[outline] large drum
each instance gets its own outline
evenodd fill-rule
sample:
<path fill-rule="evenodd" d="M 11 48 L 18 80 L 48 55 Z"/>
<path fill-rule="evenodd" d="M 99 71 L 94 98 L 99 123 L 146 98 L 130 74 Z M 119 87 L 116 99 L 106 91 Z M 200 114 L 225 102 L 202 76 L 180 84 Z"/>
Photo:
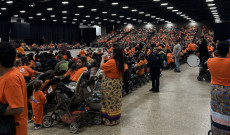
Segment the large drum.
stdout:
<path fill-rule="evenodd" d="M 199 66 L 200 62 L 200 61 L 199 57 L 193 54 L 191 55 L 187 58 L 187 62 L 191 67 L 195 67 Z"/>

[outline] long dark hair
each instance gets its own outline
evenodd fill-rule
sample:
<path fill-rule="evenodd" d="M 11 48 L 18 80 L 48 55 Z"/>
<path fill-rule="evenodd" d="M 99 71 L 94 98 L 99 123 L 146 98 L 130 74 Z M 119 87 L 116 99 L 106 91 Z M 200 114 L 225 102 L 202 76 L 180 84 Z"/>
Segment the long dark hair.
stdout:
<path fill-rule="evenodd" d="M 123 52 L 121 47 L 115 47 L 113 50 L 113 55 L 114 53 L 113 60 L 114 58 L 117 64 L 118 61 L 118 67 L 119 69 L 123 74 L 124 70 L 124 59 Z"/>

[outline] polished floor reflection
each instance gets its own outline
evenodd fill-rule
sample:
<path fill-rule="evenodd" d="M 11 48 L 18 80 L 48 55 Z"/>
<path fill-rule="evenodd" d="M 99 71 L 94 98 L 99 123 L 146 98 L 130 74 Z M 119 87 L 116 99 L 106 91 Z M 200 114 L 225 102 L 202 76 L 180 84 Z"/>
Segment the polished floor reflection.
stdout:
<path fill-rule="evenodd" d="M 121 122 L 119 125 L 110 127 L 102 125 L 97 126 L 95 125 L 83 125 L 80 129 L 78 134 L 85 135 L 206 135 L 210 127 L 210 102 L 210 84 L 206 82 L 198 82 L 196 78 L 198 73 L 198 68 L 192 68 L 185 64 L 181 67 L 182 73 L 176 73 L 171 70 L 164 71 L 161 78 L 161 82 L 160 93 L 152 93 L 148 91 L 151 87 L 151 83 L 146 84 L 146 85 L 139 88 L 123 98 L 123 101 Z M 29 135 L 72 135 L 69 131 L 69 126 L 62 123 L 58 123 L 54 125 L 50 128 L 43 128 L 35 131 L 31 123 L 29 125 Z"/>

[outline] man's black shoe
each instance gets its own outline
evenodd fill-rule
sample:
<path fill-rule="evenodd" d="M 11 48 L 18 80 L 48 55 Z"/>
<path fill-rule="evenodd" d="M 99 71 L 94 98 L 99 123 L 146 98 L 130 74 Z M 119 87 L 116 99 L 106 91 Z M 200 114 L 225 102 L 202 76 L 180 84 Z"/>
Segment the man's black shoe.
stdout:
<path fill-rule="evenodd" d="M 156 93 L 160 92 L 158 91 L 160 90 L 155 90 L 150 92 Z"/>

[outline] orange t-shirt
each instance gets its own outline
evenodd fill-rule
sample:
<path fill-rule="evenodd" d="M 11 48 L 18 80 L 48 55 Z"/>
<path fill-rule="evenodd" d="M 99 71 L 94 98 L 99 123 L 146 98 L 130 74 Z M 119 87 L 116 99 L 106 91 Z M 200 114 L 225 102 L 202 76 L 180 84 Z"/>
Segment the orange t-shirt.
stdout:
<path fill-rule="evenodd" d="M 68 59 L 67 55 L 65 55 L 62 57 L 66 60 L 68 60 Z"/>
<path fill-rule="evenodd" d="M 66 76 L 70 75 L 70 80 L 73 80 L 74 74 L 78 71 L 71 71 L 71 70 L 70 68 L 64 76 Z"/>
<path fill-rule="evenodd" d="M 122 77 L 121 73 L 119 73 L 118 65 L 116 65 L 116 61 L 113 59 L 108 60 L 106 63 L 105 63 L 101 65 L 102 70 L 103 70 L 106 77 L 113 79 L 120 79 L 118 78 Z"/>
<path fill-rule="evenodd" d="M 29 67 L 33 67 L 35 69 L 36 66 L 34 61 L 32 60 L 31 59 Z"/>
<path fill-rule="evenodd" d="M 40 124 L 41 126 L 43 119 L 43 114 L 44 108 L 43 110 L 44 106 L 45 102 L 46 104 L 46 98 L 43 92 L 41 91 L 35 91 L 37 92 L 33 92 L 32 108 L 33 112 L 33 120 L 35 124 Z"/>
<path fill-rule="evenodd" d="M 46 94 L 52 94 L 53 93 L 55 88 L 56 88 L 56 85 L 51 85 L 51 87 L 53 91 L 51 92 L 49 92 L 49 90 L 50 86 L 46 88 L 43 92 Z M 45 80 L 45 82 L 44 82 L 42 90 L 43 90 L 50 81 L 51 80 Z"/>
<path fill-rule="evenodd" d="M 112 52 L 113 51 L 113 47 L 111 47 L 108 51 L 108 52 Z"/>
<path fill-rule="evenodd" d="M 27 66 L 21 66 L 17 67 L 17 68 L 23 76 L 31 76 L 31 78 L 34 74 L 34 70 L 33 70 Z"/>
<path fill-rule="evenodd" d="M 73 81 L 77 82 L 82 73 L 84 73 L 85 68 L 88 72 L 88 70 L 87 67 L 83 67 L 74 72 L 72 80 Z"/>
<path fill-rule="evenodd" d="M 14 116 L 16 123 L 19 123 L 19 126 L 16 126 L 16 135 L 27 135 L 28 133 L 28 117 L 27 98 L 27 89 L 25 80 L 22 74 L 15 68 L 13 68 L 2 76 L 0 78 L 0 103 L 2 104 L 6 104 L 7 102 L 12 109 L 19 108 L 24 108 L 23 112 L 19 115 L 14 115 Z"/>
<path fill-rule="evenodd" d="M 210 58 L 208 61 L 208 67 L 211 74 L 211 84 L 221 85 L 226 86 L 230 86 L 230 71 L 229 73 L 230 65 L 230 59 L 226 58 L 222 58 L 216 57 L 214 58 Z"/>
<path fill-rule="evenodd" d="M 20 54 L 25 55 L 25 52 L 23 48 L 21 47 L 17 47 L 19 48 L 16 48 L 17 53 L 22 53 Z"/>
<path fill-rule="evenodd" d="M 138 66 L 144 65 L 146 63 L 142 60 L 141 59 L 137 65 Z M 141 69 L 140 73 L 138 70 L 137 73 L 139 72 L 139 75 L 143 75 L 144 71 L 144 67 L 143 69 Z"/>
<path fill-rule="evenodd" d="M 124 71 L 128 70 L 128 65 L 126 64 L 124 64 Z"/>
<path fill-rule="evenodd" d="M 80 56 L 85 56 L 86 52 L 83 50 L 82 49 L 79 53 Z"/>

